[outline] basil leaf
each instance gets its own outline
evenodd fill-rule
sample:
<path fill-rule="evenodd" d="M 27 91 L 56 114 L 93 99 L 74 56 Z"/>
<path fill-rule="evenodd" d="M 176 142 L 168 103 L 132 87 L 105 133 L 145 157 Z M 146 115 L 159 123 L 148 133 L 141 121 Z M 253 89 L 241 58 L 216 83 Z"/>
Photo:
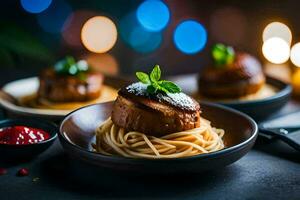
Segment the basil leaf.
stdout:
<path fill-rule="evenodd" d="M 76 65 L 79 72 L 87 72 L 89 70 L 89 66 L 87 62 L 85 60 L 81 60 L 79 61 L 78 61 Z"/>
<path fill-rule="evenodd" d="M 230 64 L 234 62 L 235 56 L 235 52 L 233 48 L 231 47 L 227 47 L 226 52 L 227 57 L 226 60 L 226 64 Z"/>
<path fill-rule="evenodd" d="M 148 74 L 141 72 L 136 72 L 136 75 L 139 81 L 145 84 L 149 84 L 147 87 L 147 92 L 150 94 L 154 94 L 158 91 L 164 92 L 167 93 L 177 93 L 181 92 L 181 88 L 179 87 L 174 83 L 170 81 L 163 80 L 159 80 L 161 77 L 161 71 L 159 66 L 157 65 L 155 65 L 155 66 L 150 74 L 150 80 Z"/>
<path fill-rule="evenodd" d="M 68 65 L 71 66 L 75 64 L 76 64 L 76 63 L 75 59 L 71 56 L 66 56 L 66 58 L 65 59 Z"/>
<path fill-rule="evenodd" d="M 212 56 L 217 65 L 222 65 L 226 64 L 226 47 L 222 44 L 217 44 L 213 46 L 212 51 Z"/>
<path fill-rule="evenodd" d="M 216 65 L 218 66 L 222 66 L 229 65 L 233 62 L 235 57 L 235 53 L 232 47 L 223 45 L 224 44 L 217 44 L 213 46 L 212 51 L 212 56 L 214 60 Z"/>
<path fill-rule="evenodd" d="M 160 90 L 161 90 L 161 88 L 159 84 L 157 83 L 159 82 L 152 82 L 152 86 L 157 90 L 155 91 Z"/>
<path fill-rule="evenodd" d="M 89 71 L 89 67 L 88 63 L 84 60 L 81 60 L 77 62 L 76 61 L 73 56 L 66 56 L 65 59 L 59 61 L 54 65 L 54 69 L 57 74 L 66 75 L 76 76 L 80 73 L 87 72 Z M 77 77 L 81 77 L 84 75 L 80 75 Z"/>
<path fill-rule="evenodd" d="M 58 61 L 54 66 L 54 69 L 56 73 L 61 74 L 68 74 L 69 67 L 67 66 L 69 65 L 67 65 L 65 60 L 60 60 L 62 61 Z"/>
<path fill-rule="evenodd" d="M 161 76 L 161 71 L 159 65 L 155 65 L 155 66 L 152 71 L 150 75 L 150 79 L 152 82 L 156 82 L 159 81 L 159 80 Z"/>
<path fill-rule="evenodd" d="M 74 65 L 76 69 L 76 64 L 76 63 L 74 58 L 70 56 L 66 56 L 66 58 L 57 62 L 54 66 L 55 72 L 57 72 L 59 74 L 71 74 L 71 75 L 73 74 L 75 70 L 77 71 L 74 67 Z"/>
<path fill-rule="evenodd" d="M 136 72 L 136 76 L 140 82 L 141 82 L 145 84 L 150 84 L 151 83 L 149 78 L 148 74 L 147 74 L 143 72 Z"/>
<path fill-rule="evenodd" d="M 162 89 L 163 87 L 163 91 L 166 91 L 170 93 L 177 93 L 181 92 L 181 88 L 174 83 L 170 81 L 166 81 L 164 80 L 160 82 L 159 85 Z"/>
<path fill-rule="evenodd" d="M 70 75 L 76 75 L 78 73 L 78 69 L 76 65 L 74 64 L 70 66 L 68 71 Z"/>
<path fill-rule="evenodd" d="M 157 90 L 153 85 L 148 85 L 147 88 L 147 92 L 151 94 L 155 94 Z"/>

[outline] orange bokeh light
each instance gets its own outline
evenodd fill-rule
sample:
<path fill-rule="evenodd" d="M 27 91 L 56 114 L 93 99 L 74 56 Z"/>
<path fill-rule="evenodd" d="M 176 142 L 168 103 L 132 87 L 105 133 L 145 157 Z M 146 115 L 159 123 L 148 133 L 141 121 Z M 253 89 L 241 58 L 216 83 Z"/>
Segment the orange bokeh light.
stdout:
<path fill-rule="evenodd" d="M 70 15 L 66 21 L 66 22 L 64 26 L 64 30 L 62 34 L 64 41 L 68 46 L 76 48 L 83 48 L 83 47 L 81 39 L 81 30 L 85 22 L 89 19 L 97 14 L 96 12 L 85 10 L 77 10 Z"/>
<path fill-rule="evenodd" d="M 90 51 L 96 53 L 103 53 L 108 51 L 113 47 L 116 42 L 117 38 L 117 30 L 116 26 L 113 21 L 106 17 L 102 16 L 97 16 L 90 18 L 83 26 L 81 32 L 81 39 L 84 46 Z"/>

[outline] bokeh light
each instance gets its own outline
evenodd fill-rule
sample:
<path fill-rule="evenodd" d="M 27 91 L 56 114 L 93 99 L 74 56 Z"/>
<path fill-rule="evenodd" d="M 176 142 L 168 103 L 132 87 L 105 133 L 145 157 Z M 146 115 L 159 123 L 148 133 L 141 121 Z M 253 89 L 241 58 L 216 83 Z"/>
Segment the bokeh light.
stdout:
<path fill-rule="evenodd" d="M 50 5 L 52 1 L 53 0 L 22 0 L 20 1 L 21 3 L 21 7 L 22 5 L 23 9 L 30 13 L 40 13 L 47 9 Z"/>
<path fill-rule="evenodd" d="M 92 18 L 91 18 L 86 22 L 82 28 L 81 33 L 81 39 L 83 44 L 89 51 L 97 53 L 103 53 L 108 51 L 113 47 L 117 40 L 117 29 L 113 21 L 108 18 L 104 16 L 96 16 Z"/>
<path fill-rule="evenodd" d="M 292 46 L 290 58 L 292 62 L 295 66 L 300 67 L 300 43 L 295 44 L 293 47 Z"/>
<path fill-rule="evenodd" d="M 188 20 L 181 23 L 176 27 L 174 35 L 174 42 L 177 48 L 184 53 L 188 54 L 192 54 L 196 53 L 200 51 L 205 47 L 207 40 L 207 33 L 204 27 L 199 23 L 193 20 Z"/>
<path fill-rule="evenodd" d="M 296 96 L 300 96 L 300 69 L 299 69 L 295 70 L 295 71 L 292 76 L 291 82 L 293 87 L 293 92 Z"/>
<path fill-rule="evenodd" d="M 97 15 L 97 13 L 95 12 L 90 11 L 86 10 L 78 10 L 74 12 L 68 17 L 64 26 L 64 30 L 62 34 L 62 36 L 64 40 L 67 45 L 76 48 L 83 48 L 83 46 L 81 42 L 81 30 L 85 22 L 92 17 Z"/>
<path fill-rule="evenodd" d="M 136 15 L 139 22 L 142 26 L 150 31 L 159 31 L 166 27 L 169 21 L 170 17 L 170 13 L 169 9 L 162 1 L 156 0 L 146 0 L 138 7 Z"/>
<path fill-rule="evenodd" d="M 121 20 L 120 25 L 120 33 L 122 38 L 125 42 L 127 44 L 136 51 L 140 53 L 149 53 L 159 48 L 162 42 L 162 36 L 161 32 L 152 32 L 146 29 L 139 24 L 136 17 L 134 13 L 130 13 Z"/>
<path fill-rule="evenodd" d="M 281 64 L 285 62 L 289 59 L 290 53 L 290 49 L 289 45 L 286 41 L 282 39 L 277 37 L 273 37 L 264 42 L 262 49 L 263 54 L 268 61 L 275 64 Z"/>
<path fill-rule="evenodd" d="M 292 41 L 292 34 L 290 28 L 286 25 L 282 23 L 278 22 L 273 22 L 269 24 L 265 27 L 265 28 L 263 32 L 263 40 L 264 42 L 273 37 L 277 37 L 282 39 L 284 40 L 290 45 Z"/>
<path fill-rule="evenodd" d="M 292 75 L 292 72 L 290 68 L 288 63 L 278 64 L 274 64 L 269 62 L 265 62 L 264 65 L 264 71 L 267 76 L 272 76 L 270 77 L 276 78 L 285 82 L 290 82 L 290 79 Z"/>
<path fill-rule="evenodd" d="M 59 33 L 63 31 L 64 25 L 66 21 L 66 20 L 71 13 L 72 9 L 69 4 L 62 0 L 58 0 L 51 4 L 48 9 L 38 15 L 37 18 L 39 24 L 45 32 L 52 33 Z"/>
<path fill-rule="evenodd" d="M 160 33 L 154 34 L 156 33 L 151 33 L 146 31 L 141 27 L 138 27 L 134 28 L 130 36 L 129 40 L 132 47 L 139 52 L 144 53 L 152 52 L 153 51 L 159 47 L 162 41 L 162 36 Z M 142 38 L 141 36 L 142 34 Z"/>
<path fill-rule="evenodd" d="M 104 74 L 113 75 L 117 75 L 119 71 L 119 67 L 118 63 L 113 55 L 106 53 L 101 54 L 95 53 L 91 53 L 89 54 L 84 56 L 83 59 L 84 59 L 91 65 L 94 70 L 100 72 Z"/>
<path fill-rule="evenodd" d="M 240 9 L 233 7 L 225 7 L 218 9 L 214 12 L 211 14 L 209 26 L 210 31 L 212 39 L 221 43 L 229 44 L 234 46 L 238 46 L 244 43 L 247 37 L 247 28 L 248 28 L 246 16 L 244 14 Z"/>

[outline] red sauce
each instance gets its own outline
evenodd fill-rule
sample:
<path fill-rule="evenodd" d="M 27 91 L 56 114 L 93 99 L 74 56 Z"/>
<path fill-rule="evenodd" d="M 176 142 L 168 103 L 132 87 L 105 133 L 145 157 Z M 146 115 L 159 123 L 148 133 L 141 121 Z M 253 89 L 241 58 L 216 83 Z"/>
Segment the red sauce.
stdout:
<path fill-rule="evenodd" d="M 0 144 L 20 145 L 25 145 L 37 143 L 44 141 L 50 138 L 50 135 L 46 132 L 40 129 L 23 126 L 14 126 L 12 127 L 0 128 Z"/>

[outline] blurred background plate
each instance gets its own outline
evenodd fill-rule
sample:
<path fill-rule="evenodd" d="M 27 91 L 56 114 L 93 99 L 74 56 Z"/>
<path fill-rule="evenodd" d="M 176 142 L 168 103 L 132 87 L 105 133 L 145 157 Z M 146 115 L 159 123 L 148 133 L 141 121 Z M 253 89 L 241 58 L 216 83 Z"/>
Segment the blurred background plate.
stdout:
<path fill-rule="evenodd" d="M 271 115 L 277 112 L 289 101 L 292 90 L 290 85 L 278 79 L 273 78 L 267 75 L 267 83 L 277 89 L 276 94 L 269 97 L 264 98 L 255 100 L 239 100 L 217 101 L 213 101 L 215 102 L 238 110 L 243 112 L 247 114 L 256 120 L 260 121 L 265 119 Z M 198 78 L 196 73 L 192 75 L 187 75 L 170 77 L 170 79 L 179 85 L 185 93 L 190 94 L 188 95 L 196 96 L 198 90 L 197 85 L 198 85 L 197 80 Z M 209 101 L 207 100 L 199 100 L 202 101 Z"/>
<path fill-rule="evenodd" d="M 20 98 L 36 94 L 39 86 L 39 81 L 37 77 L 32 77 L 18 80 L 5 84 L 0 91 L 0 104 L 2 108 L 6 111 L 7 116 L 13 118 L 25 116 L 29 116 L 33 118 L 39 118 L 47 119 L 53 121 L 58 121 L 62 119 L 62 118 L 73 110 L 67 110 L 36 108 L 26 107 L 19 104 Z M 113 89 L 114 93 L 116 93 L 119 87 L 123 85 L 128 83 L 126 80 L 118 78 L 110 77 L 106 76 L 104 84 L 108 86 Z M 110 99 L 105 101 L 110 101 Z"/>

